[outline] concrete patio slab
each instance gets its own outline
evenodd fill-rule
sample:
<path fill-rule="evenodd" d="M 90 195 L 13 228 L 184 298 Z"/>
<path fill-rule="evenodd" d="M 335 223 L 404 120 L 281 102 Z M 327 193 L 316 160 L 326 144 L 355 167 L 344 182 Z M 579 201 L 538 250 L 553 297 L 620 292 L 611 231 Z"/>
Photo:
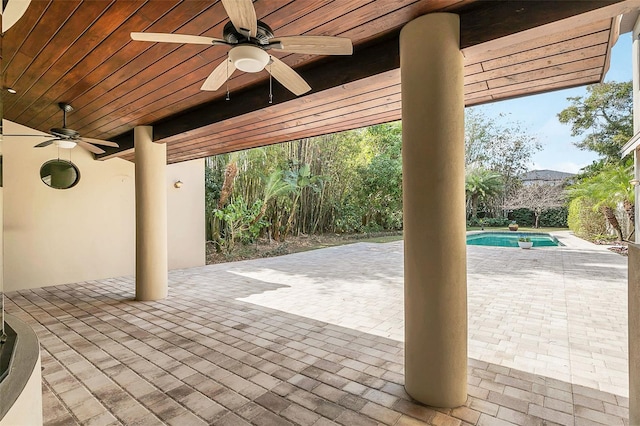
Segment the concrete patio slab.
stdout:
<path fill-rule="evenodd" d="M 455 409 L 436 409 L 413 402 L 403 390 L 402 243 L 377 244 L 361 243 L 274 258 L 215 265 L 171 272 L 169 298 L 159 302 L 133 302 L 133 277 L 44 288 L 8 294 L 7 310 L 32 325 L 41 339 L 46 424 L 98 424 L 331 425 L 391 425 L 628 424 L 626 345 L 626 259 L 603 248 L 585 244 L 571 235 L 559 235 L 565 247 L 527 250 L 475 246 L 468 249 L 469 299 L 469 397 L 465 406 Z"/>

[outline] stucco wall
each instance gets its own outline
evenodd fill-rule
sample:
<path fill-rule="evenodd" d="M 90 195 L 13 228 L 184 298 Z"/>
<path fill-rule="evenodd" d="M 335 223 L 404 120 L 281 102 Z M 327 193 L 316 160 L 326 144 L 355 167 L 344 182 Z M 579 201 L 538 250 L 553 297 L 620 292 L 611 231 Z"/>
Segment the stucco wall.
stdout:
<path fill-rule="evenodd" d="M 96 162 L 87 151 L 78 147 L 71 150 L 60 150 L 60 158 L 72 161 L 80 170 L 81 179 L 75 187 L 65 190 L 51 189 L 40 180 L 39 169 L 44 162 L 58 157 L 58 150 L 54 145 L 44 148 L 32 148 L 44 138 L 17 137 L 5 136 L 2 147 L 4 171 L 3 205 L 4 217 L 4 290 L 8 291 L 128 275 L 133 275 L 135 270 L 135 210 L 134 163 L 119 159 Z M 203 162 L 196 161 L 168 166 L 167 176 L 173 176 L 173 170 L 178 169 L 194 181 L 182 188 L 187 190 L 175 197 L 173 183 L 167 184 L 169 216 L 169 229 L 177 224 L 204 224 L 204 195 L 200 200 L 196 187 L 201 186 L 204 192 Z M 173 237 L 170 231 L 169 268 L 204 265 L 204 229 L 199 236 L 194 226 Z M 25 134 L 31 130 L 4 120 L 5 134 Z"/>
<path fill-rule="evenodd" d="M 204 212 L 205 208 L 204 171 L 204 159 L 190 161 L 169 165 L 166 172 L 168 193 L 167 198 L 167 205 L 169 269 L 174 269 L 205 265 L 205 227 Z M 175 188 L 174 183 L 181 180 L 182 184 L 181 188 Z"/>
<path fill-rule="evenodd" d="M 0 293 L 4 291 L 3 276 L 4 278 L 3 267 L 3 243 L 2 245 L 3 237 L 3 225 L 2 227 L 3 221 L 3 200 L 4 192 L 2 187 L 0 187 Z M 0 156 L 2 153 L 2 141 L 0 141 Z M 2 173 L 1 168 L 0 173 Z"/>

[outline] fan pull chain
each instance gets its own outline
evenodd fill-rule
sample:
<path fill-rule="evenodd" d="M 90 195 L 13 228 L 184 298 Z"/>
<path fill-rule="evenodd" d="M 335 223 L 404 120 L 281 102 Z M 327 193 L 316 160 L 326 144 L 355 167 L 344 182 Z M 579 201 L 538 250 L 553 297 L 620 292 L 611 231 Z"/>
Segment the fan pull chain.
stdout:
<path fill-rule="evenodd" d="M 226 71 L 227 75 L 226 82 L 226 101 L 229 101 L 230 99 L 229 84 L 229 62 L 230 60 L 227 56 L 226 67 Z"/>
<path fill-rule="evenodd" d="M 271 74 L 272 69 L 272 65 L 271 65 L 273 61 L 271 59 L 271 62 L 269 64 L 269 104 L 272 104 L 273 99 L 272 90 L 272 72 Z"/>
<path fill-rule="evenodd" d="M 5 328 L 5 322 L 4 301 L 4 292 L 0 293 L 1 304 L 0 308 L 1 312 L 1 321 L 0 340 L 0 344 L 5 343 L 7 340 L 7 336 Z"/>

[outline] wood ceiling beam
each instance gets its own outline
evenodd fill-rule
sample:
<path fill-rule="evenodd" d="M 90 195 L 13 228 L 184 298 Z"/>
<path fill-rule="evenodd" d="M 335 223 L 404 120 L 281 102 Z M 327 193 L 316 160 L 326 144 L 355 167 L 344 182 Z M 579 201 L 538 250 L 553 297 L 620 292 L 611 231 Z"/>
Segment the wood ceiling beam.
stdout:
<path fill-rule="evenodd" d="M 386 96 L 396 95 L 400 93 L 400 79 L 398 70 L 394 70 L 378 76 L 364 79 L 325 91 L 303 101 L 297 99 L 272 108 L 268 117 L 265 117 L 261 110 L 217 123 L 213 126 L 202 128 L 184 135 L 178 135 L 165 140 L 171 148 L 175 146 L 186 149 L 190 145 L 215 139 L 225 139 L 232 135 L 246 135 L 248 131 L 255 131 L 259 129 L 265 129 L 272 124 L 278 124 L 285 126 L 293 121 L 302 122 L 313 120 L 318 114 L 333 111 L 346 106 L 352 106 L 375 99 L 383 103 Z M 290 120 L 293 111 L 295 111 L 295 120 Z"/>
<path fill-rule="evenodd" d="M 324 135 L 343 131 L 346 129 L 353 129 L 400 120 L 401 106 L 399 101 L 396 103 L 373 109 L 359 115 L 355 118 L 335 120 L 315 126 L 299 126 L 299 130 L 288 132 L 288 136 L 293 140 Z M 222 143 L 204 147 L 201 150 L 188 153 L 178 153 L 174 155 L 168 156 L 168 163 L 175 163 L 215 155 L 270 145 L 279 142 L 275 142 L 269 138 L 255 138 L 240 143 L 228 144 Z M 135 158 L 135 154 L 129 154 L 125 159 L 133 162 Z"/>
<path fill-rule="evenodd" d="M 539 94 L 561 89 L 566 89 L 600 82 L 599 75 L 589 76 L 587 71 L 584 73 L 580 73 L 566 81 L 559 81 L 552 83 L 545 84 L 544 81 L 537 85 L 537 82 L 529 83 L 524 89 L 500 92 L 498 95 L 485 94 L 477 98 L 472 98 L 467 101 L 467 106 L 471 106 L 498 100 L 505 100 L 520 97 L 531 94 Z"/>
<path fill-rule="evenodd" d="M 286 137 L 294 128 L 302 126 L 317 127 L 321 127 L 324 125 L 316 125 L 320 122 L 326 123 L 327 120 L 332 120 L 338 123 L 351 115 L 357 116 L 367 111 L 377 108 L 383 110 L 390 105 L 400 104 L 400 96 L 397 90 L 394 94 L 381 94 L 379 98 L 369 100 L 352 105 L 338 106 L 334 109 L 322 112 L 318 112 L 312 115 L 305 120 L 300 120 L 301 125 L 296 122 L 280 123 L 273 123 L 259 127 L 254 130 L 246 130 L 246 132 L 232 132 L 224 137 L 213 138 L 202 141 L 206 145 L 213 145 L 219 143 L 229 144 L 240 143 L 244 140 L 248 140 L 260 138 L 271 138 L 276 140 L 282 137 Z M 201 149 L 198 143 L 184 145 L 184 144 L 169 145 L 168 151 L 181 152 L 187 152 L 193 149 Z"/>

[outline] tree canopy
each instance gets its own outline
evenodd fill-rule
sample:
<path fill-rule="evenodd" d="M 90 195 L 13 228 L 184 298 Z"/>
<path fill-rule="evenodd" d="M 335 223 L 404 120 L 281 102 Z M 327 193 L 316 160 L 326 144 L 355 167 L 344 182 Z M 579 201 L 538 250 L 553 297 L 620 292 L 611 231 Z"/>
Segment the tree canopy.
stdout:
<path fill-rule="evenodd" d="M 569 97 L 570 105 L 558 114 L 559 122 L 572 125 L 572 136 L 582 136 L 582 140 L 574 144 L 581 149 L 592 151 L 600 156 L 599 160 L 584 168 L 584 172 L 570 190 L 570 195 L 573 199 L 570 207 L 574 232 L 580 232 L 576 227 L 587 230 L 583 218 L 588 216 L 582 211 L 586 208 L 601 212 L 611 229 L 615 230 L 618 239 L 623 240 L 623 226 L 616 215 L 621 205 L 626 214 L 631 228 L 629 232 L 633 234 L 634 212 L 633 188 L 629 182 L 633 176 L 631 168 L 632 158 L 620 158 L 620 151 L 633 135 L 633 82 L 608 82 L 587 86 L 587 96 Z M 596 239 L 600 236 L 589 236 Z"/>
<path fill-rule="evenodd" d="M 567 98 L 572 104 L 560 112 L 557 117 L 561 123 L 572 125 L 572 136 L 583 136 L 581 141 L 574 143 L 578 148 L 595 152 L 600 155 L 604 163 L 621 163 L 620 150 L 633 136 L 633 116 L 632 111 L 633 105 L 632 82 L 607 82 L 587 86 L 587 95 Z"/>
<path fill-rule="evenodd" d="M 536 136 L 530 133 L 523 124 L 516 121 L 509 121 L 507 116 L 501 114 L 500 121 L 486 116 L 480 109 L 467 109 L 465 117 L 465 163 L 468 170 L 470 167 L 487 169 L 499 173 L 502 177 L 506 193 L 509 193 L 518 186 L 519 181 L 518 176 L 527 171 L 533 154 L 542 148 Z"/>

